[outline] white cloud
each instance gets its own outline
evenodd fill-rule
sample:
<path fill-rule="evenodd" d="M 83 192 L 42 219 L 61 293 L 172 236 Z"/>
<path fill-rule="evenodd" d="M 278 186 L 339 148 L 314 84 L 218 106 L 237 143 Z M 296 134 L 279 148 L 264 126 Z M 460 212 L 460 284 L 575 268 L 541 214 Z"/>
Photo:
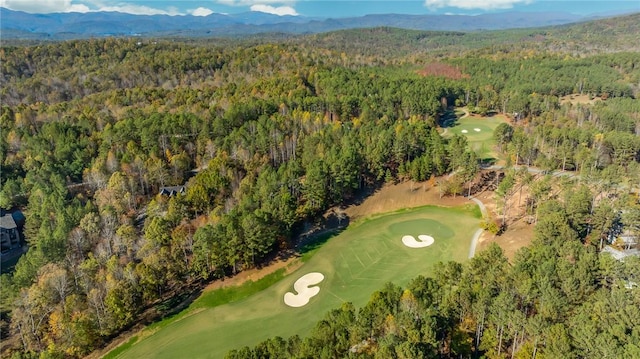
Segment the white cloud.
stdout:
<path fill-rule="evenodd" d="M 198 8 L 194 10 L 190 10 L 189 13 L 194 16 L 206 16 L 210 15 L 214 13 L 215 12 L 207 8 L 202 7 L 198 7 Z"/>
<path fill-rule="evenodd" d="M 0 0 L 0 6 L 13 10 L 22 11 L 30 13 L 43 13 L 80 12 L 82 13 L 100 11 L 117 12 L 134 14 L 139 15 L 182 15 L 176 7 L 170 7 L 166 10 L 158 9 L 146 6 L 126 3 L 119 3 L 115 5 L 108 5 L 101 1 L 87 1 L 92 7 L 82 4 L 76 4 L 71 0 Z"/>
<path fill-rule="evenodd" d="M 285 6 L 287 5 L 292 6 L 295 2 L 295 0 L 216 0 L 217 3 L 229 6 L 246 6 L 263 5 L 268 4 Z"/>
<path fill-rule="evenodd" d="M 86 12 L 90 11 L 90 8 L 83 4 L 72 4 L 72 0 L 0 0 L 0 6 L 13 10 L 22 11 L 30 13 L 40 13 L 63 12 Z"/>
<path fill-rule="evenodd" d="M 162 9 L 141 5 L 137 3 L 123 2 L 110 0 L 0 0 L 0 6 L 10 9 L 32 13 L 79 12 L 85 13 L 102 11 L 109 12 L 118 12 L 139 15 L 183 15 L 186 13 L 195 16 L 208 16 L 215 12 L 205 7 L 200 7 L 191 10 L 181 11 L 174 7 L 170 7 Z M 214 0 L 215 2 L 231 6 L 244 6 L 249 7 L 253 11 L 268 13 L 282 16 L 287 15 L 298 16 L 297 11 L 292 7 L 296 0 Z M 82 4 L 77 2 L 82 1 Z"/>
<path fill-rule="evenodd" d="M 250 7 L 251 11 L 263 12 L 264 13 L 274 14 L 280 16 L 288 15 L 295 16 L 299 15 L 293 7 L 289 6 L 283 6 L 275 7 L 270 5 L 262 4 L 255 4 Z"/>
<path fill-rule="evenodd" d="M 425 5 L 429 8 L 454 7 L 464 9 L 482 9 L 486 10 L 497 9 L 503 9 L 512 8 L 514 4 L 523 3 L 529 3 L 533 0 L 425 0 Z"/>
<path fill-rule="evenodd" d="M 103 6 L 98 8 L 97 11 L 118 12 L 139 15 L 180 15 L 176 8 L 170 8 L 168 11 L 139 5 L 129 4 L 123 4 L 116 6 Z"/>

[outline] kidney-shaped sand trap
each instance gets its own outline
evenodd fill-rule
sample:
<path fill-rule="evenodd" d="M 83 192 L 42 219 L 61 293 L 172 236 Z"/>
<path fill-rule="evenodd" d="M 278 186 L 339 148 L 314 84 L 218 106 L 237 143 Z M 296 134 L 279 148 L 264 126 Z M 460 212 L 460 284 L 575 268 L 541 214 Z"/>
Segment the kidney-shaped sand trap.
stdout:
<path fill-rule="evenodd" d="M 292 307 L 301 307 L 307 304 L 311 298 L 319 293 L 320 288 L 315 285 L 323 281 L 324 275 L 317 272 L 313 272 L 305 275 L 298 279 L 294 284 L 294 289 L 297 293 L 297 294 L 290 292 L 285 293 L 284 298 L 285 304 Z"/>
<path fill-rule="evenodd" d="M 408 235 L 406 235 L 402 237 L 402 241 L 405 246 L 412 248 L 423 248 L 432 245 L 434 242 L 434 238 L 428 235 L 419 235 L 417 241 L 414 236 Z"/>
<path fill-rule="evenodd" d="M 476 132 L 480 132 L 482 130 L 479 128 L 474 128 L 475 133 Z"/>
<path fill-rule="evenodd" d="M 461 133 L 468 133 L 468 130 L 461 130 Z"/>

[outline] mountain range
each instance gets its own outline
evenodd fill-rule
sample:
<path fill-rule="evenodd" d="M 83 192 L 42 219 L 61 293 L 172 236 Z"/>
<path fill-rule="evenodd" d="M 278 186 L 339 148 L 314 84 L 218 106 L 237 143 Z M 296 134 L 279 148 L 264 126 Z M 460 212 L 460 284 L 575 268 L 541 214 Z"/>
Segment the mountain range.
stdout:
<path fill-rule="evenodd" d="M 412 15 L 392 14 L 370 15 L 348 18 L 332 18 L 326 19 L 297 16 L 281 16 L 258 12 L 248 12 L 228 15 L 215 13 L 208 16 L 135 15 L 115 12 L 64 13 L 34 14 L 0 8 L 0 36 L 4 39 L 62 39 L 113 36 L 228 36 L 264 33 L 287 33 L 294 34 L 317 33 L 344 29 L 386 26 L 418 30 L 464 31 L 495 30 L 513 28 L 538 27 L 565 24 L 588 20 L 594 18 L 567 13 L 555 12 L 534 13 L 530 12 L 510 12 L 475 15 Z"/>

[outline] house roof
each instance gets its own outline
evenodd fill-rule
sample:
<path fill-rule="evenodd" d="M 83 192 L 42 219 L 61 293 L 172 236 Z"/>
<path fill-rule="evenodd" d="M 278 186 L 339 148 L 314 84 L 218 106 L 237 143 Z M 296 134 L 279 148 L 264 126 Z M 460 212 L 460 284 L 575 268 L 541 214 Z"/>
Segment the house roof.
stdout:
<path fill-rule="evenodd" d="M 173 186 L 161 187 L 159 193 L 162 194 L 173 195 L 179 193 L 183 193 L 186 191 L 186 187 L 184 185 L 180 186 Z"/>
<path fill-rule="evenodd" d="M 17 228 L 16 222 L 15 222 L 13 218 L 10 214 L 3 215 L 5 216 L 0 217 L 0 228 L 7 229 L 13 229 Z"/>

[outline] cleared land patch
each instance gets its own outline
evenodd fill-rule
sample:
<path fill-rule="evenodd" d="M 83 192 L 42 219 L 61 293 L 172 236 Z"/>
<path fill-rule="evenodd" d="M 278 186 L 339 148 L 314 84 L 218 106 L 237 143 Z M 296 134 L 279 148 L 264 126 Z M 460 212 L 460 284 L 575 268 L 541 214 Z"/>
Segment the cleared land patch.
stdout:
<path fill-rule="evenodd" d="M 571 103 L 572 105 L 581 104 L 594 104 L 599 101 L 603 101 L 602 97 L 594 97 L 590 95 L 586 94 L 573 94 L 569 95 L 563 96 L 560 99 L 560 104 L 563 105 L 566 103 Z"/>
<path fill-rule="evenodd" d="M 418 274 L 428 275 L 436 262 L 452 260 L 464 261 L 473 235 L 479 223 L 476 207 L 467 205 L 453 208 L 429 206 L 379 215 L 356 221 L 345 231 L 329 240 L 306 262 L 296 272 L 262 291 L 242 300 L 211 308 L 207 308 L 164 326 L 120 354 L 118 358 L 137 358 L 144 357 L 167 358 L 185 357 L 194 358 L 220 358 L 230 349 L 256 344 L 269 337 L 278 336 L 287 337 L 297 333 L 303 337 L 328 310 L 339 307 L 345 301 L 353 302 L 356 306 L 364 305 L 373 291 L 380 289 L 388 281 L 403 286 Z M 292 308 L 284 303 L 282 298 L 305 273 L 321 272 L 324 277 L 319 291 L 308 304 L 298 308 Z M 420 250 L 406 247 L 399 238 L 409 233 L 416 235 L 428 233 L 437 240 L 428 249 Z"/>
<path fill-rule="evenodd" d="M 423 69 L 419 70 L 418 73 L 423 76 L 435 76 L 444 77 L 452 79 L 470 78 L 470 76 L 461 72 L 459 68 L 445 63 L 437 62 L 431 62 L 433 63 L 426 64 Z"/>

